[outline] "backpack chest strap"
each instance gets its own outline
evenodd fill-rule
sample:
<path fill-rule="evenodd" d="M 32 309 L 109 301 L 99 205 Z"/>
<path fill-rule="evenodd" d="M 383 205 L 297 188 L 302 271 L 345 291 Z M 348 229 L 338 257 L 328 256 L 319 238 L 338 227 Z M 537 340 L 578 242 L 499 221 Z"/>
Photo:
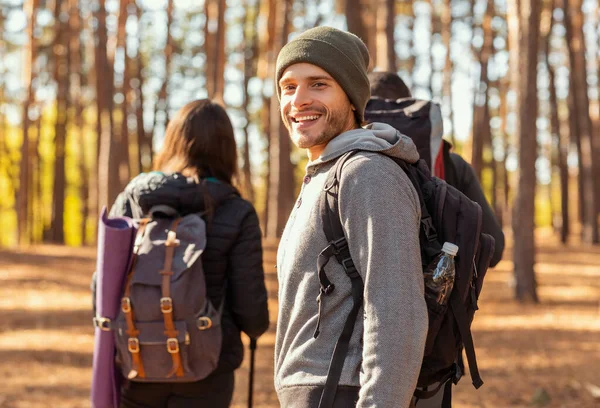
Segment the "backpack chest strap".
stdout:
<path fill-rule="evenodd" d="M 176 330 L 173 317 L 173 302 L 171 296 L 171 278 L 173 274 L 172 267 L 175 248 L 180 244 L 176 237 L 176 229 L 182 218 L 178 218 L 172 224 L 167 236 L 165 243 L 165 260 L 163 270 L 159 271 L 162 276 L 161 290 L 162 296 L 160 300 L 160 306 L 163 317 L 165 328 L 165 334 L 167 337 L 166 347 L 173 361 L 173 368 L 168 377 L 175 375 L 178 377 L 183 377 L 184 373 L 181 359 L 179 343 L 177 339 L 179 332 Z"/>

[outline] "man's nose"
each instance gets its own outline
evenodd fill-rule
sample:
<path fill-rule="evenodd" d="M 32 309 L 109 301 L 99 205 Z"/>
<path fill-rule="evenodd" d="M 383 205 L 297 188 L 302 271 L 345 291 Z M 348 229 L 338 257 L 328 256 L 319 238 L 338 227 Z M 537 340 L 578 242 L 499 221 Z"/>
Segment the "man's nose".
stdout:
<path fill-rule="evenodd" d="M 299 108 L 303 106 L 310 105 L 312 100 L 309 92 L 307 88 L 303 86 L 298 86 L 296 89 L 294 94 L 292 98 L 292 107 Z"/>

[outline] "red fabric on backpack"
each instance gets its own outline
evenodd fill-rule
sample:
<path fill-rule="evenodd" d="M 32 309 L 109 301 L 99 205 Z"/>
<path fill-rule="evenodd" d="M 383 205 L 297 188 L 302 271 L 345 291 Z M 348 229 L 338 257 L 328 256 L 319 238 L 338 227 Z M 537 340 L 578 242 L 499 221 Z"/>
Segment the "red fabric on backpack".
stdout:
<path fill-rule="evenodd" d="M 441 148 L 438 153 L 434 166 L 434 172 L 435 176 L 443 180 L 445 180 L 443 149 L 444 148 Z"/>

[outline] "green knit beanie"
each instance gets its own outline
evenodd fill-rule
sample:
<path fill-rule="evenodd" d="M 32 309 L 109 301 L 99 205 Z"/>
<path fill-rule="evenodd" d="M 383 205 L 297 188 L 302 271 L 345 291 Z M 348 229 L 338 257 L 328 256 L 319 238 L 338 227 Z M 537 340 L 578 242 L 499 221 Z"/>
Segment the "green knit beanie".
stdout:
<path fill-rule="evenodd" d="M 281 99 L 281 91 L 278 84 L 285 70 L 290 66 L 297 63 L 309 63 L 320 67 L 332 76 L 346 93 L 354 107 L 361 123 L 364 119 L 364 111 L 370 96 L 370 87 L 367 75 L 367 71 L 370 57 L 367 48 L 361 39 L 354 34 L 329 27 L 317 27 L 306 31 L 291 41 L 282 48 L 278 56 L 276 66 L 276 87 L 278 98 Z"/>

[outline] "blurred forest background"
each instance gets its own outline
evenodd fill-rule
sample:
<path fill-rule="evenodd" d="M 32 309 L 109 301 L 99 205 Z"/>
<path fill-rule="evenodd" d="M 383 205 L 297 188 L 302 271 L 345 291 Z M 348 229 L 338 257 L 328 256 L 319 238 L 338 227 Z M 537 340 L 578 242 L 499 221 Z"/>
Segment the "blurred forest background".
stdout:
<path fill-rule="evenodd" d="M 151 169 L 153 155 L 160 147 L 170 115 L 192 99 L 211 97 L 226 106 L 236 129 L 240 159 L 239 188 L 260 212 L 266 237 L 278 238 L 291 207 L 305 167 L 305 152 L 294 149 L 279 118 L 278 102 L 273 91 L 274 64 L 279 48 L 298 33 L 313 26 L 328 25 L 357 33 L 369 47 L 373 69 L 398 72 L 418 98 L 432 99 L 442 104 L 445 136 L 474 167 L 492 205 L 507 231 L 513 230 L 517 298 L 536 301 L 534 227 L 553 227 L 564 243 L 575 235 L 587 244 L 599 244 L 600 182 L 600 110 L 598 85 L 600 74 L 600 10 L 597 0 L 209 0 L 0 0 L 0 245 L 9 247 L 43 242 L 62 243 L 73 246 L 94 244 L 99 209 L 110 204 L 132 176 Z"/>

